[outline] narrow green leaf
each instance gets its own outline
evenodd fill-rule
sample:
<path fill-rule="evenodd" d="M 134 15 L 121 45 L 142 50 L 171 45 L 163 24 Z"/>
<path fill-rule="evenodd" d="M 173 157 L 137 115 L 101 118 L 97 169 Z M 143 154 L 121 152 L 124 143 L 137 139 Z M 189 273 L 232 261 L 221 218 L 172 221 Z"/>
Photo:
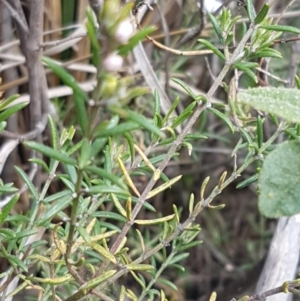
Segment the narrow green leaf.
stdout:
<path fill-rule="evenodd" d="M 85 169 L 85 170 L 90 172 L 103 178 L 103 179 L 107 179 L 118 186 L 123 189 L 126 189 L 127 187 L 120 179 L 120 177 L 108 172 L 109 171 L 104 170 L 104 169 L 93 166 L 87 166 Z"/>
<path fill-rule="evenodd" d="M 135 220 L 134 223 L 141 225 L 153 225 L 165 222 L 170 220 L 174 218 L 175 214 L 174 214 L 160 218 L 153 219 L 149 220 Z"/>
<path fill-rule="evenodd" d="M 233 37 L 234 37 L 233 32 L 229 32 L 225 40 L 224 44 L 226 45 L 230 45 L 232 43 Z"/>
<path fill-rule="evenodd" d="M 48 116 L 48 123 L 50 127 L 51 134 L 52 140 L 52 145 L 53 149 L 57 149 L 58 139 L 58 135 L 56 125 L 53 120 L 51 116 L 49 114 Z"/>
<path fill-rule="evenodd" d="M 124 134 L 125 139 L 126 138 L 129 148 L 130 153 L 131 163 L 133 163 L 135 156 L 134 146 L 134 142 L 132 136 L 131 137 L 130 133 L 126 132 Z"/>
<path fill-rule="evenodd" d="M 252 140 L 250 136 L 245 129 L 241 128 L 239 128 L 239 131 L 242 136 L 243 137 L 245 141 L 247 141 L 248 144 L 252 144 Z"/>
<path fill-rule="evenodd" d="M 71 181 L 69 177 L 65 175 L 58 175 L 57 178 L 61 180 L 69 190 L 70 191 L 74 192 L 75 190 L 75 184 Z"/>
<path fill-rule="evenodd" d="M 254 58 L 271 57 L 276 58 L 282 58 L 282 56 L 280 52 L 272 48 L 267 48 L 259 50 L 252 54 L 247 58 L 249 58 L 253 59 Z"/>
<path fill-rule="evenodd" d="M 112 263 L 116 264 L 117 262 L 117 260 L 114 255 L 110 253 L 111 252 L 97 243 L 95 242 L 91 242 L 90 244 L 91 248 L 92 248 L 101 255 L 105 258 L 112 262 Z"/>
<path fill-rule="evenodd" d="M 6 219 L 6 221 L 11 222 L 16 222 L 18 224 L 27 223 L 31 220 L 29 218 L 23 215 L 8 215 Z"/>
<path fill-rule="evenodd" d="M 96 138 L 101 137 L 115 136 L 125 133 L 123 132 L 128 132 L 134 130 L 141 128 L 139 127 L 141 126 L 134 122 L 124 122 L 112 128 L 101 130 L 96 131 L 95 136 Z"/>
<path fill-rule="evenodd" d="M 300 34 L 300 29 L 292 26 L 276 25 L 260 25 L 259 28 L 261 28 L 274 31 L 284 32 L 288 32 L 296 34 Z"/>
<path fill-rule="evenodd" d="M 6 184 L 2 186 L 0 186 L 0 195 L 5 194 L 11 194 L 17 192 L 19 189 L 15 187 L 12 186 L 15 184 L 11 183 L 7 183 L 9 184 Z"/>
<path fill-rule="evenodd" d="M 104 152 L 103 150 L 104 156 L 104 169 L 107 173 L 112 174 L 112 170 L 113 166 L 112 163 L 112 159 L 111 157 L 113 153 L 112 148 L 111 138 L 109 136 L 108 140 L 108 144 L 106 146 Z M 108 177 L 104 177 L 104 183 L 108 185 L 112 184 Z"/>
<path fill-rule="evenodd" d="M 259 23 L 263 22 L 269 11 L 270 5 L 267 3 L 265 3 L 257 15 L 254 21 L 255 24 L 261 24 Z"/>
<path fill-rule="evenodd" d="M 209 18 L 219 39 L 220 43 L 223 44 L 223 40 L 222 31 L 216 18 L 212 14 L 208 13 Z"/>
<path fill-rule="evenodd" d="M 86 11 L 87 20 L 85 24 L 86 26 L 87 32 L 91 42 L 93 59 L 93 63 L 97 68 L 99 64 L 99 63 L 100 43 L 99 45 L 98 37 L 98 33 L 95 22 L 94 13 L 90 7 L 88 7 Z"/>
<path fill-rule="evenodd" d="M 152 198 L 154 196 L 170 187 L 174 184 L 181 179 L 182 175 L 180 175 L 176 177 L 163 184 L 156 188 L 155 188 L 149 192 L 146 199 Z"/>
<path fill-rule="evenodd" d="M 176 204 L 173 204 L 172 206 L 173 208 L 177 223 L 178 224 L 180 224 L 180 215 L 177 208 Z"/>
<path fill-rule="evenodd" d="M 193 241 L 186 244 L 184 244 L 178 248 L 179 251 L 183 251 L 194 247 L 199 245 L 203 243 L 203 241 L 197 240 L 198 241 Z"/>
<path fill-rule="evenodd" d="M 120 120 L 120 117 L 117 115 L 112 116 L 109 120 L 105 120 L 102 122 L 97 126 L 95 131 L 99 131 L 99 132 L 104 130 L 113 128 L 117 126 Z"/>
<path fill-rule="evenodd" d="M 12 209 L 17 202 L 19 198 L 19 195 L 14 195 L 8 203 L 1 209 L 0 210 L 0 225 L 4 222 Z"/>
<path fill-rule="evenodd" d="M 204 135 L 196 133 L 191 133 L 193 134 L 187 134 L 184 139 L 186 141 L 188 141 L 200 139 L 207 139 L 208 137 Z"/>
<path fill-rule="evenodd" d="M 216 54 L 221 60 L 225 61 L 225 57 L 223 53 L 211 43 L 207 40 L 202 39 L 198 39 L 199 42 L 208 48 Z"/>
<path fill-rule="evenodd" d="M 0 122 L 2 122 L 6 120 L 7 120 L 8 117 L 19 111 L 24 108 L 24 107 L 28 105 L 28 103 L 19 103 L 21 104 L 17 104 L 8 108 L 1 113 L 0 114 Z"/>
<path fill-rule="evenodd" d="M 160 147 L 161 146 L 166 145 L 173 143 L 176 139 L 176 137 L 171 137 L 166 139 L 165 139 L 159 142 Z"/>
<path fill-rule="evenodd" d="M 112 193 L 111 195 L 112 199 L 112 201 L 118 212 L 124 217 L 126 217 L 126 212 L 124 208 L 122 206 L 120 202 L 116 196 L 116 195 Z"/>
<path fill-rule="evenodd" d="M 258 82 L 258 80 L 256 74 L 249 69 L 249 67 L 246 67 L 242 64 L 244 63 L 236 63 L 235 62 L 234 67 L 242 71 L 247 75 L 256 83 Z"/>
<path fill-rule="evenodd" d="M 145 246 L 143 237 L 141 233 L 137 228 L 136 231 L 138 235 L 139 239 L 142 252 L 143 253 L 145 253 Z"/>
<path fill-rule="evenodd" d="M 155 88 L 154 95 L 154 113 L 160 115 L 161 104 L 160 103 L 160 97 L 158 92 Z"/>
<path fill-rule="evenodd" d="M 119 115 L 123 118 L 127 119 L 134 122 L 138 124 L 145 129 L 153 133 L 162 138 L 164 138 L 164 133 L 152 123 L 152 121 L 137 113 L 129 110 L 125 110 L 118 107 L 110 107 L 110 110 Z"/>
<path fill-rule="evenodd" d="M 171 108 L 169 110 L 163 120 L 163 124 L 165 124 L 169 119 L 171 115 L 174 111 L 178 105 L 178 104 L 180 100 L 179 96 L 178 98 L 177 96 L 176 98 L 172 104 Z M 173 78 L 172 80 L 174 81 Z"/>
<path fill-rule="evenodd" d="M 133 300 L 134 301 L 138 301 L 139 299 L 138 298 L 132 290 L 128 289 L 127 288 L 126 294 L 128 295 L 129 299 Z"/>
<path fill-rule="evenodd" d="M 87 116 L 87 114 L 85 104 L 86 96 L 74 90 L 74 102 L 76 110 L 76 115 L 78 119 L 79 124 L 82 131 L 83 135 L 86 135 L 88 130 L 89 120 Z"/>
<path fill-rule="evenodd" d="M 39 230 L 35 228 L 33 229 L 28 229 L 18 232 L 17 232 L 15 237 L 16 239 L 20 239 L 26 237 L 28 237 L 37 233 L 38 231 Z"/>
<path fill-rule="evenodd" d="M 300 89 L 300 79 L 296 74 L 295 76 L 295 81 L 298 89 Z"/>
<path fill-rule="evenodd" d="M 118 301 L 124 301 L 126 297 L 126 289 L 122 284 L 121 289 L 119 299 Z"/>
<path fill-rule="evenodd" d="M 254 22 L 256 15 L 255 9 L 253 4 L 253 0 L 246 0 L 246 7 L 248 16 L 252 24 Z"/>
<path fill-rule="evenodd" d="M 99 276 L 92 279 L 87 282 L 82 286 L 79 288 L 79 292 L 83 290 L 86 291 L 87 291 L 94 288 L 103 282 L 107 280 L 113 276 L 116 272 L 116 270 L 111 270 L 103 273 Z"/>
<path fill-rule="evenodd" d="M 169 280 L 168 280 L 164 278 L 160 277 L 161 278 L 158 278 L 157 282 L 160 283 L 161 283 L 166 286 L 167 286 L 176 291 L 178 291 L 178 290 L 175 284 Z"/>
<path fill-rule="evenodd" d="M 235 62 L 234 66 L 241 66 L 245 68 L 255 68 L 259 67 L 259 64 L 255 62 L 249 62 L 244 61 L 236 63 Z"/>
<path fill-rule="evenodd" d="M 169 263 L 170 264 L 174 264 L 188 257 L 189 255 L 189 253 L 182 253 L 180 254 L 179 254 L 173 257 Z"/>
<path fill-rule="evenodd" d="M 115 225 L 111 223 L 105 222 L 99 222 L 99 226 L 102 228 L 106 228 L 114 231 L 118 231 L 116 232 L 119 233 L 121 232 L 121 229 Z"/>
<path fill-rule="evenodd" d="M 162 128 L 163 126 L 163 119 L 161 115 L 155 114 L 153 118 L 153 121 L 154 125 L 158 127 L 158 128 Z"/>
<path fill-rule="evenodd" d="M 7 254 L 6 259 L 9 261 L 11 265 L 17 269 L 21 268 L 23 271 L 28 272 L 28 268 L 27 267 L 24 263 L 24 262 L 20 260 L 17 256 L 9 255 L 8 256 Z"/>
<path fill-rule="evenodd" d="M 147 27 L 140 30 L 132 37 L 129 40 L 127 44 L 123 45 L 118 48 L 118 54 L 122 55 L 123 56 L 127 56 L 135 46 L 147 36 L 154 32 L 157 29 L 153 26 L 149 27 Z"/>
<path fill-rule="evenodd" d="M 126 202 L 125 206 L 126 216 L 127 220 L 130 221 L 132 217 L 132 201 L 130 197 L 129 197 Z"/>
<path fill-rule="evenodd" d="M 92 144 L 92 151 L 91 155 L 92 157 L 96 157 L 105 146 L 107 142 L 107 138 L 97 138 L 96 140 L 95 138 Z"/>
<path fill-rule="evenodd" d="M 72 203 L 73 198 L 71 194 L 70 194 L 68 195 L 67 195 L 58 199 L 56 203 L 52 204 L 50 205 L 52 206 L 47 207 L 47 209 L 40 219 L 38 221 L 38 225 L 42 225 L 46 222 L 50 220 L 60 212 L 70 205 L 71 201 Z"/>
<path fill-rule="evenodd" d="M 168 266 L 171 268 L 174 268 L 179 270 L 179 272 L 183 272 L 181 273 L 185 272 L 185 268 L 182 266 L 178 264 L 173 264 Z"/>
<path fill-rule="evenodd" d="M 257 121 L 257 127 L 256 125 L 257 131 L 257 138 L 258 148 L 260 149 L 262 147 L 263 141 L 263 129 L 262 120 L 260 116 L 258 114 Z"/>
<path fill-rule="evenodd" d="M 0 230 L 0 235 L 1 235 L 5 238 L 11 239 L 11 240 L 15 239 L 16 233 L 13 231 L 9 229 L 5 228 L 1 229 Z"/>
<path fill-rule="evenodd" d="M 126 20 L 127 20 L 128 17 L 134 8 L 135 5 L 134 2 L 127 2 L 126 4 L 122 5 L 121 9 L 118 13 L 118 21 L 120 22 Z"/>
<path fill-rule="evenodd" d="M 7 122 L 6 121 L 2 121 L 1 123 L 0 121 L 0 133 L 6 128 L 7 124 Z"/>
<path fill-rule="evenodd" d="M 16 94 L 15 94 L 4 100 L 0 101 L 0 111 L 4 110 L 5 108 L 15 100 L 18 98 L 19 98 L 20 95 Z"/>
<path fill-rule="evenodd" d="M 194 107 L 198 104 L 196 103 L 198 102 L 194 101 L 184 109 L 182 113 L 174 120 L 172 124 L 172 128 L 174 128 L 174 129 L 185 121 L 193 112 Z"/>
<path fill-rule="evenodd" d="M 269 113 L 269 116 L 273 123 L 277 126 L 279 125 L 279 123 L 277 117 L 276 118 L 275 114 L 271 113 Z"/>
<path fill-rule="evenodd" d="M 87 244 L 90 244 L 91 242 L 91 238 L 89 234 L 86 230 L 86 229 L 80 226 L 77 226 L 76 228 L 80 235 Z"/>
<path fill-rule="evenodd" d="M 234 127 L 232 123 L 228 117 L 219 111 L 213 108 L 209 108 L 208 110 L 210 111 L 220 119 L 226 124 L 231 132 L 232 133 L 234 133 Z"/>
<path fill-rule="evenodd" d="M 143 290 L 147 289 L 146 288 L 146 285 L 145 280 L 141 274 L 138 274 L 138 275 L 132 271 L 130 271 L 130 273 L 138 283 L 139 283 Z"/>
<path fill-rule="evenodd" d="M 78 159 L 78 168 L 81 170 L 88 166 L 90 164 L 91 156 L 91 145 L 90 141 L 86 138 L 85 137 L 82 141 L 81 150 L 80 155 Z"/>
<path fill-rule="evenodd" d="M 54 194 L 52 194 L 47 197 L 43 200 L 41 201 L 46 204 L 47 203 L 49 203 L 66 196 L 66 195 L 70 195 L 71 197 L 72 192 L 68 190 L 65 190 L 58 192 Z"/>
<path fill-rule="evenodd" d="M 128 265 L 125 267 L 131 271 L 133 271 L 137 270 L 142 271 L 152 270 L 155 268 L 151 265 L 147 264 L 136 264 L 132 263 Z"/>
<path fill-rule="evenodd" d="M 99 218 L 111 219 L 123 222 L 125 222 L 127 221 L 125 217 L 119 214 L 113 212 L 105 211 L 98 211 L 94 213 L 93 212 L 93 216 Z"/>
<path fill-rule="evenodd" d="M 76 184 L 78 176 L 77 170 L 75 166 L 66 164 L 65 166 L 67 174 L 68 174 L 69 178 L 74 185 Z"/>
<path fill-rule="evenodd" d="M 67 150 L 67 154 L 70 156 L 76 152 L 81 148 L 82 144 L 82 140 L 80 141 L 73 146 L 71 147 Z"/>
<path fill-rule="evenodd" d="M 24 145 L 41 153 L 60 162 L 67 164 L 74 165 L 76 165 L 76 160 L 72 158 L 71 158 L 66 154 L 59 150 L 56 150 L 47 146 L 43 144 L 38 143 L 33 141 L 28 141 L 24 142 Z"/>
<path fill-rule="evenodd" d="M 194 195 L 195 194 L 191 193 L 189 201 L 189 212 L 191 215 L 194 209 Z"/>
<path fill-rule="evenodd" d="M 259 174 L 257 173 L 253 175 L 239 183 L 236 187 L 238 189 L 244 188 L 257 181 L 259 176 Z"/>
<path fill-rule="evenodd" d="M 241 20 L 241 16 L 239 14 L 237 17 L 236 15 L 233 19 L 229 20 L 228 21 L 226 24 L 225 28 L 224 29 L 228 34 L 232 28 L 237 22 L 240 18 Z"/>
<path fill-rule="evenodd" d="M 69 282 L 69 281 L 74 279 L 73 278 L 71 275 L 67 274 L 67 275 L 59 277 L 53 278 L 44 278 L 28 276 L 27 279 L 33 281 L 50 285 L 54 286 L 55 285 L 64 284 L 62 283 Z"/>
<path fill-rule="evenodd" d="M 222 9 L 221 20 L 221 27 L 224 32 L 225 30 L 226 25 L 230 19 L 231 15 L 231 13 L 229 9 L 227 9 L 224 5 Z"/>
<path fill-rule="evenodd" d="M 59 65 L 53 60 L 47 57 L 43 57 L 43 62 L 60 78 L 62 82 L 71 88 L 72 88 L 74 96 L 74 101 L 78 120 L 83 134 L 86 134 L 88 129 L 88 120 L 87 112 L 85 106 L 85 102 L 87 99 L 87 95 L 80 87 L 72 75 L 65 70 L 64 68 Z"/>
<path fill-rule="evenodd" d="M 86 192 L 92 194 L 100 194 L 111 193 L 118 194 L 126 196 L 130 196 L 130 194 L 128 191 L 115 186 L 99 185 L 95 186 L 94 186 L 87 189 Z"/>
<path fill-rule="evenodd" d="M 39 197 L 39 195 L 35 187 L 32 182 L 24 171 L 20 168 L 16 166 L 14 167 L 18 174 L 20 175 L 24 182 L 26 184 L 34 199 L 37 201 Z"/>
<path fill-rule="evenodd" d="M 144 208 L 152 212 L 156 212 L 156 211 L 155 207 L 150 204 L 151 203 L 145 202 L 143 205 Z M 117 195 L 117 196 L 119 199 L 120 200 L 126 201 L 128 197 L 128 196 L 121 195 Z M 138 202 L 138 198 L 131 196 L 132 200 L 132 202 L 136 204 Z M 121 211 L 120 213 L 122 214 Z M 126 217 L 126 214 L 125 215 Z"/>
<path fill-rule="evenodd" d="M 29 161 L 33 163 L 35 163 L 39 165 L 49 174 L 49 169 L 45 162 L 41 159 L 37 158 L 32 158 L 27 161 Z"/>

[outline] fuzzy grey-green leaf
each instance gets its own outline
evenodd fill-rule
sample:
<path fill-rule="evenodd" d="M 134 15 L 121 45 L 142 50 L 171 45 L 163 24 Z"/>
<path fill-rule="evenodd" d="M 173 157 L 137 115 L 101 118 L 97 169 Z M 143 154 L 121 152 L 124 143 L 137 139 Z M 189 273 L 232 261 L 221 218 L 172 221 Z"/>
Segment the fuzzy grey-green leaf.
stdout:
<path fill-rule="evenodd" d="M 269 154 L 265 160 L 259 176 L 259 186 L 260 190 L 259 201 L 259 210 L 264 215 L 271 218 L 277 218 L 283 216 L 291 216 L 300 212 L 300 197 L 299 199 L 300 191 L 299 181 L 300 175 L 300 158 L 299 154 L 300 148 L 300 141 L 288 141 L 278 146 Z"/>
<path fill-rule="evenodd" d="M 256 88 L 252 88 L 238 94 L 238 101 L 251 106 L 258 110 L 274 114 L 285 119 L 290 122 L 300 123 L 300 90 L 296 89 L 290 89 L 281 87 L 277 88 L 271 87 L 260 87 Z"/>

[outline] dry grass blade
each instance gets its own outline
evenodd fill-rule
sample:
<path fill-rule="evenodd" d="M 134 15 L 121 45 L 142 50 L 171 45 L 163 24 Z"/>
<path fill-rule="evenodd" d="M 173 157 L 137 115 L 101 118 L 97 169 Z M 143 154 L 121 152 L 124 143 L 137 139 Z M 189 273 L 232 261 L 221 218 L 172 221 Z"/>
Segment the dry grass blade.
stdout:
<path fill-rule="evenodd" d="M 153 93 L 156 90 L 159 94 L 161 103 L 161 107 L 164 114 L 168 112 L 172 105 L 170 99 L 169 99 L 161 85 L 160 81 L 156 75 L 149 61 L 143 46 L 140 42 L 139 45 L 134 48 L 133 52 L 136 60 L 141 72 L 142 73 L 147 84 L 151 89 Z"/>

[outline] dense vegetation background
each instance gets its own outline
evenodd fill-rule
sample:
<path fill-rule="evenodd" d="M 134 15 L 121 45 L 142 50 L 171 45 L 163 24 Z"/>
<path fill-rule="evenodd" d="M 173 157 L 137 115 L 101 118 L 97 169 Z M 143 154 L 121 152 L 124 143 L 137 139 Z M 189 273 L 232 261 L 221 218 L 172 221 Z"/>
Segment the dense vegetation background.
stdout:
<path fill-rule="evenodd" d="M 117 265 L 111 258 L 94 247 L 89 250 L 82 248 L 72 258 L 76 273 L 67 265 L 56 261 L 60 257 L 52 255 L 59 249 L 62 261 L 66 254 L 71 256 L 71 248 L 68 244 L 81 236 L 88 246 L 92 245 L 90 236 L 113 231 L 121 231 L 125 216 L 129 220 L 136 200 L 133 198 L 143 192 L 152 176 L 151 167 L 162 160 L 170 146 L 161 142 L 157 128 L 165 128 L 166 139 L 179 134 L 190 115 L 183 116 L 176 127 L 159 123 L 179 96 L 178 106 L 168 117 L 179 115 L 195 101 L 191 95 L 205 95 L 223 68 L 223 61 L 213 53 L 205 52 L 199 38 L 206 40 L 222 51 L 216 30 L 205 10 L 204 1 L 188 0 L 164 0 L 152 5 L 153 10 L 137 1 L 127 10 L 120 9 L 126 4 L 115 1 L 105 1 L 107 10 L 99 14 L 100 27 L 94 26 L 97 22 L 94 12 L 99 13 L 98 1 L 76 0 L 14 1 L 0 0 L 0 66 L 2 82 L 0 88 L 6 100 L 18 93 L 19 110 L 8 118 L 5 130 L 0 133 L 0 168 L 2 184 L 14 183 L 1 190 L 2 202 L 18 192 L 19 197 L 13 205 L 8 219 L 2 221 L 0 271 L 1 278 L 23 274 L 18 281 L 30 290 L 15 293 L 15 300 L 24 300 L 25 296 L 34 300 L 67 300 L 83 284 L 74 275 L 79 274 L 84 280 L 96 278 L 97 274 L 90 265 L 97 267 L 106 260 Z M 253 294 L 264 264 L 277 221 L 259 214 L 256 180 L 237 190 L 238 185 L 257 173 L 262 163 L 253 163 L 223 191 L 214 198 L 214 202 L 198 216 L 195 223 L 200 225 L 201 231 L 195 228 L 196 236 L 191 239 L 204 241 L 183 252 L 178 246 L 178 258 L 160 275 L 156 274 L 173 251 L 171 245 L 145 262 L 155 267 L 155 273 L 146 273 L 147 267 L 141 268 L 139 279 L 148 283 L 154 279 L 152 296 L 149 292 L 148 298 L 166 298 L 158 293 L 162 289 L 169 300 L 208 300 L 214 290 L 222 301 Z M 175 215 L 184 221 L 191 215 L 191 193 L 195 199 L 195 204 L 201 200 L 200 190 L 207 196 L 217 184 L 222 187 L 221 174 L 243 164 L 249 155 L 249 148 L 236 149 L 244 143 L 245 136 L 236 130 L 234 134 L 224 119 L 236 124 L 228 105 L 231 86 L 235 84 L 237 69 L 229 72 L 211 100 L 212 106 L 222 112 L 222 117 L 205 109 L 189 131 L 190 139 L 186 139 L 168 163 L 156 187 L 182 174 L 180 181 L 176 180 L 170 189 L 163 189 L 150 200 L 148 208 L 143 207 L 138 216 L 139 220 L 150 220 Z M 249 87 L 268 86 L 295 87 L 295 77 L 298 73 L 299 53 L 300 49 L 299 34 L 289 33 L 272 47 L 282 53 L 282 58 L 252 59 L 261 68 L 252 70 L 258 78 L 257 84 L 248 73 L 240 75 L 238 86 L 241 91 Z M 135 225 L 138 231 L 131 229 L 127 236 L 128 257 L 120 252 L 118 263 L 129 262 L 141 254 L 143 237 L 146 250 L 153 248 L 159 241 L 169 218 L 159 223 Z M 112 29 L 121 11 L 128 18 L 132 9 L 136 11 L 136 18 L 141 18 L 140 26 L 143 54 L 121 48 L 125 53 L 121 68 L 118 62 L 105 60 L 120 50 L 120 39 L 132 30 L 128 24 L 120 22 L 120 33 Z M 111 286 L 109 282 L 102 295 L 96 293 L 87 298 L 118 300 L 124 286 L 127 290 L 127 297 L 137 301 L 145 290 L 132 273 L 128 273 Z M 279 20 L 280 24 L 299 28 L 300 1 L 280 0 L 273 3 L 268 16 Z M 249 21 L 246 1 L 229 1 L 221 4 L 231 12 L 232 18 L 241 14 L 235 28 L 231 53 L 242 38 Z M 269 117 L 263 123 L 263 132 L 265 141 L 272 137 L 277 128 Z M 67 275 L 69 271 L 73 277 L 71 282 L 44 283 L 36 278 L 53 279 Z M 256 120 L 246 112 L 242 122 L 246 129 L 256 127 Z M 252 4 L 257 12 L 269 1 L 255 0 Z M 152 164 L 135 161 L 144 151 Z M 36 235 L 30 251 L 23 239 Z M 274 145 L 287 140 L 287 133 L 277 136 Z M 30 143 L 31 140 L 55 149 L 57 153 Z M 81 95 L 87 108 L 82 116 L 79 108 Z M 98 218 L 93 230 L 87 228 L 93 217 Z M 180 51 L 201 51 L 197 54 L 180 55 Z M 72 192 L 72 200 L 61 194 L 67 189 Z M 104 249 L 117 237 L 113 236 L 100 247 Z M 125 182 L 129 188 L 132 200 L 123 191 Z M 222 6 L 211 14 L 218 19 L 222 10 Z M 130 184 L 123 167 L 129 171 L 134 184 Z M 23 237 L 13 237 L 9 230 L 23 233 Z M 56 239 L 64 242 L 67 251 L 62 251 Z M 79 209 L 73 217 L 77 192 Z M 7 278 L 2 284 L 1 294 L 6 291 Z M 109 189 L 102 188 L 112 183 L 120 186 Z M 171 81 L 172 77 L 181 80 L 192 92 L 178 81 Z M 113 109 L 109 107 L 119 102 L 123 105 Z M 161 113 L 157 111 L 158 98 L 161 103 Z M 148 122 L 155 115 L 157 119 L 155 124 Z M 82 217 L 87 224 L 77 226 Z M 159 45 L 155 45 L 146 35 L 151 36 Z M 91 265 L 81 264 L 81 258 Z M 205 191 L 199 189 L 207 182 Z M 163 46 L 179 51 L 168 51 Z M 42 60 L 42 55 L 53 60 Z M 41 259 L 33 254 L 45 255 Z M 5 273 L 13 266 L 13 272 Z M 54 63 L 65 68 L 60 70 Z M 117 195 L 120 201 L 113 199 Z M 110 128 L 117 128 L 114 133 Z"/>

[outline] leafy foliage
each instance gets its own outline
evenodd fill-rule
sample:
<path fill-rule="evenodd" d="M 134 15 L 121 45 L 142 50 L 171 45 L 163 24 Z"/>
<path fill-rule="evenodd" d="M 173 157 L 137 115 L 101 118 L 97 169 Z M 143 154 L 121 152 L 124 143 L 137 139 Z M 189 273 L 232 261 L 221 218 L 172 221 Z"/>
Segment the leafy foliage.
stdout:
<path fill-rule="evenodd" d="M 241 16 L 232 17 L 231 11 L 224 7 L 219 17 L 208 14 L 214 31 L 222 48 L 207 39 L 198 39 L 199 43 L 219 58 L 223 68 L 207 93 L 196 93 L 184 80 L 172 79 L 192 100 L 182 110 L 179 96 L 175 98 L 166 113 L 161 112 L 162 100 L 157 92 L 151 95 L 152 106 L 132 105 L 132 99 L 139 99 L 150 93 L 149 89 L 136 85 L 135 79 L 121 76 L 124 58 L 146 38 L 166 51 L 186 56 L 191 53 L 179 51 L 164 46 L 148 36 L 154 32 L 154 27 L 139 28 L 141 24 L 134 24 L 130 19 L 133 3 L 122 5 L 120 0 L 104 1 L 98 15 L 89 7 L 86 13 L 86 26 L 91 45 L 91 62 L 96 69 L 96 83 L 92 92 L 87 94 L 67 69 L 49 57 L 44 57 L 43 62 L 61 81 L 73 91 L 71 107 L 75 109 L 74 125 L 68 127 L 56 122 L 54 118 L 48 117 L 51 145 L 47 145 L 42 141 L 26 141 L 22 144 L 35 155 L 29 162 L 42 168 L 47 178 L 38 188 L 30 175 L 20 167 L 14 167 L 29 196 L 31 208 L 27 215 L 9 215 L 18 200 L 20 191 L 12 184 L 0 183 L 0 195 L 8 195 L 8 200 L 0 212 L 0 224 L 5 225 L 1 230 L 0 256 L 7 258 L 9 269 L 2 277 L 6 286 L 17 274 L 22 283 L 9 294 L 14 295 L 23 289 L 33 287 L 40 292 L 42 300 L 57 299 L 74 301 L 87 297 L 109 300 L 146 300 L 167 300 L 166 291 L 158 289 L 161 285 L 173 292 L 177 290 L 176 285 L 162 273 L 169 268 L 181 274 L 185 271 L 183 263 L 192 248 L 202 243 L 199 237 L 201 229 L 196 217 L 205 209 L 216 210 L 224 209 L 225 204 L 212 205 L 215 198 L 251 165 L 256 162 L 258 166 L 253 175 L 240 182 L 236 188 L 242 188 L 259 181 L 259 207 L 262 214 L 268 217 L 288 216 L 300 212 L 298 199 L 299 189 L 297 183 L 300 168 L 299 149 L 300 127 L 300 119 L 299 90 L 276 87 L 257 87 L 237 93 L 237 86 L 240 75 L 245 74 L 255 83 L 260 82 L 254 70 L 258 68 L 257 58 L 283 59 L 281 53 L 272 47 L 275 41 L 283 32 L 299 33 L 296 27 L 276 25 L 268 18 L 269 4 L 264 5 L 260 12 L 256 13 L 252 1 L 247 0 L 245 5 L 250 23 L 238 44 L 233 43 Z M 214 187 L 209 186 L 209 176 L 204 180 L 196 197 L 190 192 L 188 207 L 188 216 L 184 219 L 182 209 L 173 204 L 173 211 L 163 216 L 151 202 L 154 197 L 168 190 L 182 179 L 182 175 L 166 176 L 165 169 L 169 162 L 178 158 L 180 148 L 187 148 L 189 156 L 193 155 L 196 141 L 206 139 L 210 136 L 192 129 L 201 115 L 216 117 L 232 138 L 234 133 L 239 139 L 231 154 L 235 158 L 233 172 L 223 171 Z M 0 131 L 4 130 L 7 118 L 23 108 L 26 104 L 11 105 L 17 96 L 13 96 L 0 103 Z M 116 281 L 123 276 L 130 274 L 137 287 L 134 291 L 124 283 L 118 292 L 113 292 Z M 228 94 L 228 104 L 214 100 L 213 95 L 221 85 Z M 43 240 L 38 239 L 29 244 L 38 232 L 51 232 L 51 247 Z M 275 125 L 274 134 L 267 138 L 264 134 L 264 123 L 270 119 Z M 275 147 L 274 143 L 283 131 L 289 141 Z M 137 177 L 147 178 L 145 187 L 141 192 L 137 184 Z M 235 75 L 227 86 L 225 76 L 230 73 L 231 69 L 235 69 Z M 40 273 L 38 277 L 28 273 L 30 267 L 36 267 Z M 249 110 L 249 106 L 270 115 L 259 114 Z M 54 183 L 60 187 L 54 194 L 50 187 Z M 277 117 L 283 117 L 287 122 L 279 122 Z M 192 53 L 202 54 L 203 48 Z M 147 212 L 146 217 L 138 215 Z"/>

